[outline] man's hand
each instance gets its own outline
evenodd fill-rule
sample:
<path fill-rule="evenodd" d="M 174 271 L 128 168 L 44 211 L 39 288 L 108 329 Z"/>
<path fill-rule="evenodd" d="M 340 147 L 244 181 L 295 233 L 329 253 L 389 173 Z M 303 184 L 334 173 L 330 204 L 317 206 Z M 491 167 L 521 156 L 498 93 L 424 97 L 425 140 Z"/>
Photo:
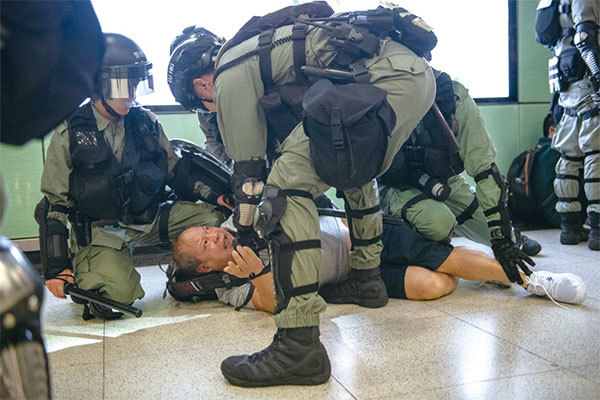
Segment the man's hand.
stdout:
<path fill-rule="evenodd" d="M 492 239 L 492 247 L 495 257 L 501 265 L 508 279 L 512 282 L 522 285 L 523 281 L 520 275 L 519 266 L 525 275 L 529 276 L 532 272 L 525 263 L 526 261 L 531 267 L 535 265 L 534 261 L 518 248 L 518 246 L 511 240 L 507 238 L 503 238 L 501 239 Z"/>
<path fill-rule="evenodd" d="M 71 269 L 64 269 L 56 278 L 48 279 L 45 282 L 47 288 L 55 297 L 59 298 L 66 299 L 66 296 L 64 292 L 64 286 L 66 282 L 70 283 L 74 283 L 74 280 Z"/>
<path fill-rule="evenodd" d="M 258 275 L 262 271 L 264 267 L 261 260 L 250 247 L 244 246 L 237 246 L 236 249 L 231 253 L 235 261 L 230 261 L 224 269 L 225 272 L 240 278 L 248 278 L 251 274 Z"/>

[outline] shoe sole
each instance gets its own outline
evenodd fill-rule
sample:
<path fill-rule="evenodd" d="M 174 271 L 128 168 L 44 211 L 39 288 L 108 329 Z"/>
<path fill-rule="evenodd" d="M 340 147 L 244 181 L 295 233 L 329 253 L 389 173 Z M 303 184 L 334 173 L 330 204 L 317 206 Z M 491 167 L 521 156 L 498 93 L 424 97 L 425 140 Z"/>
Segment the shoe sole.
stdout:
<path fill-rule="evenodd" d="M 280 386 L 286 385 L 307 386 L 316 386 L 327 382 L 330 378 L 330 372 L 308 377 L 294 377 L 282 380 L 266 381 L 262 381 L 258 382 L 254 381 L 250 381 L 228 376 L 223 373 L 226 379 L 233 385 L 243 387 L 257 387 Z"/>
<path fill-rule="evenodd" d="M 390 298 L 386 297 L 382 299 L 358 299 L 360 300 L 354 299 L 342 299 L 326 300 L 327 303 L 332 304 L 353 304 L 368 308 L 379 308 L 385 306 L 388 302 Z"/>

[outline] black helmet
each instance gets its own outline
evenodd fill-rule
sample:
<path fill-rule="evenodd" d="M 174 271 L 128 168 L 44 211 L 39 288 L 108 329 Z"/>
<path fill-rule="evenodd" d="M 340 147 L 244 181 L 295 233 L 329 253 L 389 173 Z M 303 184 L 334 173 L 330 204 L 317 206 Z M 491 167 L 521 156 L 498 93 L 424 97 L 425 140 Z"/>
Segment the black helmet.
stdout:
<path fill-rule="evenodd" d="M 187 109 L 192 112 L 199 110 L 207 111 L 201 100 L 197 98 L 193 90 L 193 80 L 210 70 L 214 65 L 214 60 L 224 41 L 211 32 L 201 27 L 189 26 L 172 41 L 170 48 L 171 57 L 169 62 L 167 80 L 172 93 L 176 100 L 178 102 Z"/>
<path fill-rule="evenodd" d="M 144 53 L 140 47 L 132 40 L 122 35 L 114 33 L 104 33 L 106 49 L 102 63 L 100 79 L 100 83 L 102 90 L 102 97 L 107 99 L 120 98 L 134 98 L 138 95 L 152 94 L 154 90 L 153 77 L 151 70 L 152 64 L 148 62 Z"/>

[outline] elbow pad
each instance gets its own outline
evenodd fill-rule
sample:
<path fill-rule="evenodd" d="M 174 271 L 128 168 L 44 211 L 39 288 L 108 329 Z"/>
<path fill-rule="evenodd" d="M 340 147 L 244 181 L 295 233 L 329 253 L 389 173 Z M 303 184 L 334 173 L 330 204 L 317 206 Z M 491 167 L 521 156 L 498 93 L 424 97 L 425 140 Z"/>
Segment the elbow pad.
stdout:
<path fill-rule="evenodd" d="M 598 42 L 598 27 L 591 21 L 585 21 L 577 25 L 574 43 L 581 54 L 590 72 L 595 85 L 593 89 L 598 90 L 598 84 L 600 80 L 600 46 Z"/>

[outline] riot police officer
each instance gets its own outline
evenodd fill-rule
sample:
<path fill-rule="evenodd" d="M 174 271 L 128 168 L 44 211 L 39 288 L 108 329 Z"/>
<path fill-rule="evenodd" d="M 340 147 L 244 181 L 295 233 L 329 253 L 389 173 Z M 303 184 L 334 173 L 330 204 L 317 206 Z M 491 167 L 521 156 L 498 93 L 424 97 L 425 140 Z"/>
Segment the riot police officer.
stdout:
<path fill-rule="evenodd" d="M 527 275 L 529 271 L 524 262 L 533 263 L 518 247 L 513 236 L 512 224 L 507 208 L 507 186 L 495 163 L 495 150 L 484 124 L 478 108 L 465 87 L 445 73 L 435 70 L 437 89 L 435 102 L 440 111 L 437 115 L 434 109 L 429 111 L 397 155 L 391 168 L 380 178 L 382 205 L 386 213 L 399 216 L 414 226 L 419 232 L 433 240 L 440 241 L 449 240 L 454 228 L 468 238 L 492 247 L 497 258 L 511 281 L 523 283 L 515 267 L 519 265 Z M 464 171 L 476 181 L 476 194 L 459 174 Z M 449 129 L 443 134 L 444 123 L 441 118 L 445 120 Z"/>
<path fill-rule="evenodd" d="M 549 80 L 551 92 L 559 97 L 558 104 L 564 108 L 564 113 L 557 126 L 552 144 L 562 155 L 556 165 L 556 178 L 554 182 L 554 189 L 558 199 L 556 210 L 561 216 L 561 229 L 560 240 L 561 244 L 576 244 L 585 239 L 580 214 L 582 206 L 578 199 L 580 174 L 582 169 L 584 190 L 588 201 L 587 212 L 591 229 L 588 239 L 588 246 L 591 250 L 600 251 L 600 44 L 599 40 L 600 3 L 596 1 L 576 0 L 562 0 L 558 1 L 540 0 L 537 10 L 535 28 L 537 41 L 551 49 L 554 54 L 549 63 Z"/>
<path fill-rule="evenodd" d="M 55 296 L 64 298 L 63 283 L 74 279 L 82 289 L 96 291 L 99 295 L 127 304 L 144 296 L 139 275 L 133 265 L 131 253 L 135 245 L 168 240 L 187 227 L 200 224 L 217 225 L 222 222 L 222 215 L 211 206 L 189 202 L 162 203 L 165 199 L 165 183 L 175 188 L 174 178 L 179 159 L 173 150 L 156 116 L 135 103 L 136 96 L 151 93 L 153 89 L 152 65 L 146 58 L 141 48 L 132 40 L 120 34 L 106 33 L 105 37 L 106 51 L 103 61 L 100 80 L 102 92 L 83 105 L 55 130 L 48 150 L 40 187 L 44 197 L 36 212 L 42 231 L 41 236 L 46 285 Z M 111 319 L 122 315 L 100 305 L 89 303 L 91 315 Z M 69 221 L 72 228 L 70 249 L 67 245 L 68 236 L 67 225 Z M 92 317 L 84 310 L 84 318 Z"/>
<path fill-rule="evenodd" d="M 212 89 L 212 79 L 207 79 L 207 73 L 214 71 L 214 59 L 224 40 L 211 32 L 201 27 L 189 26 L 180 34 L 175 37 L 170 46 L 170 52 L 171 58 L 169 68 L 168 83 L 176 100 L 189 111 L 197 113 L 200 127 L 205 137 L 204 148 L 224 161 L 227 165 L 232 166 L 232 162 L 226 152 L 218 126 L 216 114 L 216 106 L 213 101 L 213 95 L 212 90 L 207 90 L 206 97 L 197 98 L 193 91 L 194 79 L 197 85 Z M 192 61 L 186 64 L 185 70 L 175 70 L 181 62 L 185 62 L 188 57 Z"/>
<path fill-rule="evenodd" d="M 378 38 L 365 30 L 358 31 L 349 25 L 336 43 L 331 24 L 326 23 L 319 26 L 299 24 L 288 25 L 253 36 L 222 49 L 215 70 L 208 70 L 204 76 L 192 76 L 185 84 L 191 97 L 205 103 L 214 94 L 219 128 L 228 154 L 235 161 L 232 186 L 236 199 L 234 218 L 238 243 L 257 243 L 252 221 L 259 202 L 260 216 L 256 226 L 262 237 L 268 239 L 276 293 L 275 320 L 278 330 L 270 347 L 256 354 L 231 357 L 223 361 L 220 369 L 231 383 L 241 386 L 264 386 L 288 384 L 314 385 L 328 381 L 330 374 L 330 363 L 325 349 L 319 339 L 319 313 L 326 307 L 316 285 L 321 257 L 318 240 L 319 225 L 313 200 L 332 186 L 323 180 L 325 166 L 313 164 L 314 153 L 306 133 L 307 125 L 294 118 L 277 121 L 277 107 L 305 80 L 299 61 L 308 67 L 320 68 L 330 66 L 342 68 L 364 86 L 343 85 L 336 87 L 322 80 L 313 85 L 304 99 L 306 108 L 318 113 L 326 108 L 341 118 L 334 101 L 338 88 L 349 102 L 341 107 L 351 114 L 350 108 L 359 109 L 378 95 L 380 100 L 369 117 L 378 118 L 373 134 L 385 137 L 381 158 L 375 156 L 366 170 L 373 171 L 369 178 L 356 180 L 353 186 L 337 185 L 343 189 L 354 248 L 348 259 L 352 268 L 349 280 L 322 293 L 328 301 L 342 303 L 351 302 L 368 307 L 381 307 L 389 301 L 379 271 L 382 225 L 375 176 L 388 168 L 394 155 L 432 103 L 435 89 L 431 69 L 425 61 L 403 45 L 385 36 Z M 183 73 L 190 60 L 172 58 L 169 74 Z M 193 50 L 197 59 L 211 56 L 213 47 L 209 45 L 204 52 Z M 267 157 L 274 161 L 267 176 Z M 318 131 L 316 117 L 308 124 Z M 422 28 L 430 32 L 429 27 L 419 19 Z M 271 130 L 275 125 L 292 128 Z M 328 133 L 332 126 L 322 126 Z"/>

